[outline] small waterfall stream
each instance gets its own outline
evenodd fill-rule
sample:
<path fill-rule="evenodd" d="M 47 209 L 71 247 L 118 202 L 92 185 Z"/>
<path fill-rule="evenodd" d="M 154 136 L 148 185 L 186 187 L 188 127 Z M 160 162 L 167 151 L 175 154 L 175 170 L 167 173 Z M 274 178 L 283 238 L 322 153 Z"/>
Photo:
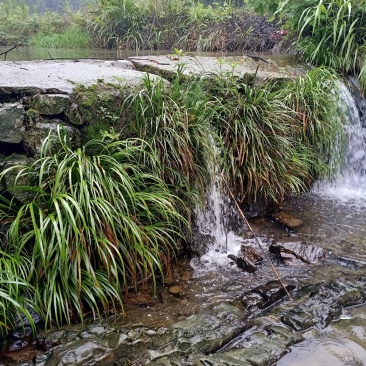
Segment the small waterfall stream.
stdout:
<path fill-rule="evenodd" d="M 334 180 L 318 182 L 313 189 L 313 193 L 323 197 L 327 197 L 342 201 L 357 201 L 366 203 L 366 145 L 365 141 L 366 135 L 366 131 L 362 124 L 359 111 L 354 98 L 350 91 L 344 83 L 340 83 L 339 87 L 343 113 L 346 118 L 345 123 L 346 143 L 345 156 L 345 160 L 338 174 Z"/>
<path fill-rule="evenodd" d="M 315 184 L 310 194 L 287 204 L 285 208 L 300 216 L 305 222 L 298 235 L 307 238 L 326 248 L 331 257 L 333 255 L 340 260 L 333 270 L 325 267 L 318 271 L 314 272 L 313 280 L 317 280 L 339 278 L 346 271 L 350 269 L 346 264 L 350 259 L 353 264 L 351 272 L 364 276 L 366 265 L 366 146 L 365 140 L 366 133 L 363 113 L 358 102 L 365 102 L 354 97 L 345 84 L 340 84 L 340 95 L 343 102 L 342 108 L 346 119 L 345 129 L 346 135 L 346 144 L 344 162 L 337 176 L 331 181 L 323 181 Z M 278 362 L 277 366 L 305 365 L 320 366 L 335 366 L 366 365 L 366 351 L 365 322 L 366 306 L 346 309 L 346 315 L 323 330 L 312 329 L 305 333 L 306 340 L 293 347 L 290 353 L 285 356 Z"/>

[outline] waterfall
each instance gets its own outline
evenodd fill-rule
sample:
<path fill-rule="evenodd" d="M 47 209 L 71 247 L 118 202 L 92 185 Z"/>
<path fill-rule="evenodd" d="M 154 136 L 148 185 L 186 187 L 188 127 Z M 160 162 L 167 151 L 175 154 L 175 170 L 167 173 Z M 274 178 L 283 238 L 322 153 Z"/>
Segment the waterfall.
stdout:
<path fill-rule="evenodd" d="M 365 139 L 366 133 L 365 129 L 362 125 L 359 109 L 352 94 L 344 83 L 340 83 L 339 88 L 341 103 L 341 108 L 345 118 L 345 122 L 344 126 L 346 138 L 345 159 L 336 177 L 331 181 L 321 181 L 316 183 L 313 188 L 312 192 L 318 195 L 344 201 L 357 200 L 357 201 L 366 201 L 366 148 Z"/>

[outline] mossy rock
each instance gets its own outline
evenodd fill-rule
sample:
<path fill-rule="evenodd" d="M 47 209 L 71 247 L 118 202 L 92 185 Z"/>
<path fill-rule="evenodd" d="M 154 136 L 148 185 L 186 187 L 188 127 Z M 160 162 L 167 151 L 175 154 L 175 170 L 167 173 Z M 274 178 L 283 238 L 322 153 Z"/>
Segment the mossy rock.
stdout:
<path fill-rule="evenodd" d="M 16 144 L 21 142 L 23 138 L 24 132 L 24 128 L 23 124 L 24 118 L 24 106 L 19 103 L 7 103 L 0 106 L 0 143 L 9 143 Z"/>
<path fill-rule="evenodd" d="M 122 109 L 124 100 L 125 98 L 123 92 L 118 85 L 100 82 L 98 83 L 87 87 L 80 85 L 75 88 L 71 98 L 72 100 L 78 107 L 77 113 L 79 113 L 78 117 L 85 125 L 82 129 L 82 142 L 83 144 L 92 139 L 100 139 L 101 137 L 100 130 L 108 130 L 112 127 L 117 131 L 122 131 L 124 124 L 125 116 Z M 69 119 L 71 120 L 75 120 L 75 116 Z"/>
<path fill-rule="evenodd" d="M 38 111 L 39 114 L 48 116 L 59 115 L 63 113 L 69 107 L 71 103 L 70 99 L 68 95 L 60 94 L 41 94 L 30 97 L 27 101 L 25 105 L 29 108 Z"/>

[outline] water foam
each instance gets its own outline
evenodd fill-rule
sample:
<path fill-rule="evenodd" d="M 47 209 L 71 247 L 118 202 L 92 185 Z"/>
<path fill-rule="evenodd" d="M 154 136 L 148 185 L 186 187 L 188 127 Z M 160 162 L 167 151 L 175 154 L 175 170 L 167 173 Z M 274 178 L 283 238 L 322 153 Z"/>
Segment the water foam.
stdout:
<path fill-rule="evenodd" d="M 352 95 L 344 83 L 340 83 L 339 88 L 343 112 L 346 122 L 344 127 L 346 135 L 346 140 L 345 161 L 338 174 L 332 181 L 320 181 L 315 184 L 311 192 L 317 195 L 343 202 L 356 202 L 363 205 L 366 204 L 366 155 L 365 130 L 362 125 L 358 109 L 354 99 Z"/>

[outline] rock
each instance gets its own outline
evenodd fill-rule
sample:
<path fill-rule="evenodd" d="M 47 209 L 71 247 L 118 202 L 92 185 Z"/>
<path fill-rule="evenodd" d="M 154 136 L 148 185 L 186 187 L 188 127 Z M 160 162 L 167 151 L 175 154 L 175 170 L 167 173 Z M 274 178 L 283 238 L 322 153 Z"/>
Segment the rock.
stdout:
<path fill-rule="evenodd" d="M 233 304 L 222 302 L 210 308 L 193 315 L 184 320 L 173 325 L 172 328 L 176 330 L 177 342 L 175 347 L 183 351 L 187 354 L 193 354 L 200 353 L 207 354 L 215 352 L 223 346 L 242 333 L 248 328 L 248 324 L 243 319 L 243 314 L 241 310 Z"/>
<path fill-rule="evenodd" d="M 122 85 L 136 86 L 146 74 L 138 71 L 119 67 L 111 67 L 109 62 L 98 60 L 84 60 L 77 62 L 70 60 L 49 60 L 45 61 L 32 61 L 12 62 L 2 61 L 0 72 L 0 102 L 5 97 L 12 94 L 18 96 L 42 94 L 71 94 L 76 84 L 86 85 L 86 86 L 95 84 L 99 80 L 103 80 L 107 83 L 112 83 Z"/>
<path fill-rule="evenodd" d="M 244 83 L 252 82 L 255 78 L 256 84 L 259 85 L 270 80 L 288 80 L 299 74 L 296 69 L 287 68 L 286 70 L 280 67 L 274 62 L 268 63 L 261 61 L 255 60 L 249 57 L 224 57 L 219 60 L 215 57 L 181 56 L 175 60 L 167 55 L 161 56 L 146 56 L 130 57 L 129 59 L 133 64 L 136 69 L 145 72 L 153 73 L 169 80 L 175 77 L 178 64 L 184 64 L 183 75 L 201 75 L 209 77 L 218 74 L 227 72 L 241 78 Z M 235 68 L 232 67 L 233 62 L 237 62 Z"/>
<path fill-rule="evenodd" d="M 116 353 L 111 349 L 107 348 L 96 339 L 82 339 L 70 343 L 66 343 L 65 345 L 56 347 L 49 352 L 49 356 L 45 362 L 37 362 L 37 366 L 48 366 L 71 365 L 75 366 L 92 365 L 97 365 L 110 366 L 115 365 L 115 363 L 118 359 Z"/>
<path fill-rule="evenodd" d="M 58 126 L 62 125 L 65 129 L 69 136 L 72 148 L 76 148 L 80 146 L 81 142 L 81 138 L 80 133 L 75 127 L 64 125 L 62 120 L 57 119 L 53 119 L 43 123 L 38 123 L 29 130 L 24 138 L 24 147 L 27 153 L 34 156 L 39 154 L 44 140 L 49 134 L 51 131 L 56 134 L 57 128 Z"/>
<path fill-rule="evenodd" d="M 313 244 L 309 243 L 305 241 L 299 242 L 284 242 L 271 244 L 269 248 L 270 253 L 274 254 L 277 259 L 288 264 L 296 265 L 297 264 L 312 264 L 317 262 L 325 258 L 326 254 L 325 250 Z"/>
<path fill-rule="evenodd" d="M 16 200 L 22 203 L 30 201 L 34 196 L 33 194 L 28 191 L 26 192 L 20 189 L 14 188 L 16 178 L 18 174 L 23 167 L 28 165 L 32 163 L 32 159 L 27 158 L 27 156 L 19 154 L 13 154 L 7 158 L 0 168 L 0 171 L 13 167 L 15 167 L 5 174 L 2 183 L 7 191 L 13 195 Z M 26 185 L 29 183 L 24 176 L 20 176 L 17 180 L 19 186 Z"/>
<path fill-rule="evenodd" d="M 227 256 L 229 258 L 235 262 L 239 268 L 246 272 L 253 273 L 257 270 L 256 264 L 260 263 L 263 259 L 252 247 L 244 245 L 241 245 L 241 247 L 237 255 L 237 257 L 231 254 Z"/>
<path fill-rule="evenodd" d="M 164 284 L 168 286 L 170 286 L 176 283 L 177 283 L 177 281 L 173 273 L 173 271 L 169 271 L 169 273 L 167 273 L 164 277 Z"/>
<path fill-rule="evenodd" d="M 300 342 L 304 339 L 301 334 L 296 334 L 291 328 L 285 327 L 279 324 L 268 324 L 268 322 L 265 318 L 254 321 L 253 327 L 249 329 L 239 337 L 234 344 L 229 345 L 219 356 L 224 355 L 239 362 L 243 362 L 244 366 L 247 363 L 251 365 L 262 366 L 268 366 L 275 363 L 284 355 L 288 352 L 288 347 L 296 343 Z"/>
<path fill-rule="evenodd" d="M 140 293 L 136 294 L 130 294 L 126 295 L 123 299 L 123 303 L 128 304 L 141 306 L 139 305 L 149 305 L 156 304 L 157 300 L 149 294 L 145 293 Z"/>
<path fill-rule="evenodd" d="M 253 263 L 245 258 L 241 257 L 237 257 L 234 255 L 231 254 L 227 256 L 227 257 L 235 262 L 238 267 L 239 268 L 246 272 L 253 273 L 257 270 L 257 268 L 254 263 Z"/>
<path fill-rule="evenodd" d="M 41 94 L 30 97 L 25 104 L 28 108 L 36 110 L 39 114 L 48 116 L 59 115 L 65 112 L 66 109 L 70 107 L 71 103 L 69 96 L 64 94 Z"/>
<path fill-rule="evenodd" d="M 187 271 L 181 274 L 181 279 L 184 283 L 185 282 L 189 281 L 192 277 L 192 273 L 188 271 Z"/>
<path fill-rule="evenodd" d="M 273 213 L 272 216 L 276 221 L 290 228 L 296 228 L 302 225 L 303 223 L 304 222 L 300 220 L 287 213 L 281 211 L 279 212 Z"/>
<path fill-rule="evenodd" d="M 287 291 L 289 293 L 295 289 L 295 286 L 290 284 L 286 285 L 286 291 L 280 282 L 280 281 L 275 280 L 259 286 L 249 291 L 244 293 L 236 302 L 242 304 L 247 310 L 264 309 L 270 306 L 276 302 L 287 296 Z"/>
<path fill-rule="evenodd" d="M 291 327 L 297 331 L 302 331 L 316 325 L 320 329 L 325 328 L 331 321 L 340 315 L 344 307 L 360 304 L 366 302 L 366 294 L 364 290 L 366 285 L 366 278 L 350 282 L 342 278 L 332 282 L 323 284 L 314 295 L 313 291 L 310 294 L 311 297 L 287 312 L 281 317 L 281 321 L 285 324 Z"/>
<path fill-rule="evenodd" d="M 170 286 L 168 290 L 169 293 L 177 297 L 180 297 L 184 295 L 183 290 L 180 286 L 176 285 L 172 285 L 174 286 Z"/>
<path fill-rule="evenodd" d="M 0 144 L 5 143 L 10 143 L 15 144 L 20 143 L 23 139 L 25 130 L 23 125 L 24 117 L 24 106 L 19 103 L 5 103 L 2 105 L 0 105 Z"/>
<path fill-rule="evenodd" d="M 258 253 L 255 249 L 250 246 L 245 245 L 241 245 L 240 252 L 239 250 L 238 257 L 243 257 L 255 264 L 257 264 L 263 261 L 263 257 L 259 254 Z"/>

